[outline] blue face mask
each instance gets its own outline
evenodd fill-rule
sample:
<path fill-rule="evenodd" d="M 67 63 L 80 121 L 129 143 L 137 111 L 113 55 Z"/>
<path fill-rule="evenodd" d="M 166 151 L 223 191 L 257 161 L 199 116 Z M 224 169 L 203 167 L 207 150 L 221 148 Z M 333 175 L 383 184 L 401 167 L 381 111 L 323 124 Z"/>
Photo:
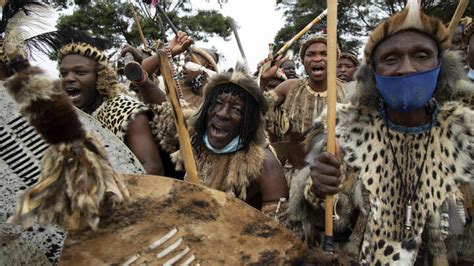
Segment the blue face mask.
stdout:
<path fill-rule="evenodd" d="M 381 76 L 374 73 L 378 91 L 379 91 L 386 105 L 391 108 L 399 112 L 405 112 L 415 110 L 425 105 L 433 95 L 436 87 L 441 64 L 440 63 L 437 67 L 431 70 L 427 71 L 410 74 L 398 77 L 393 77 Z"/>
<path fill-rule="evenodd" d="M 474 81 L 474 69 L 470 69 L 468 73 L 468 78 L 472 81 Z"/>
<path fill-rule="evenodd" d="M 209 141 L 207 134 L 205 134 L 204 137 L 204 143 L 208 149 L 217 154 L 224 154 L 234 152 L 242 148 L 243 146 L 242 142 L 241 144 L 240 141 L 240 136 L 235 137 L 232 141 L 231 141 L 224 147 L 220 149 L 213 148 Z"/>

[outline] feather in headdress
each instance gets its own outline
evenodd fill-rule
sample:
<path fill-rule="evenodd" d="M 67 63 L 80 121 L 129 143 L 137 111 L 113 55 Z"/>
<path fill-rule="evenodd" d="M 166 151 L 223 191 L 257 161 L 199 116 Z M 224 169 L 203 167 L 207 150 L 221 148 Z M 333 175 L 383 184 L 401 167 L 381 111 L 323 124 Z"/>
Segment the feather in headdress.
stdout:
<path fill-rule="evenodd" d="M 16 214 L 10 218 L 9 222 L 28 226 L 37 218 L 41 224 L 55 223 L 67 229 L 78 229 L 87 226 L 96 230 L 99 220 L 99 212 L 102 207 L 110 208 L 122 202 L 128 198 L 128 191 L 121 180 L 121 176 L 114 171 L 101 144 L 94 136 L 85 131 L 67 95 L 57 83 L 48 78 L 39 68 L 30 66 L 28 61 L 19 55 L 10 61 L 17 73 L 4 84 L 13 98 L 20 106 L 21 113 L 35 128 L 50 145 L 43 157 L 42 162 L 41 177 L 38 183 L 27 190 L 18 200 Z"/>

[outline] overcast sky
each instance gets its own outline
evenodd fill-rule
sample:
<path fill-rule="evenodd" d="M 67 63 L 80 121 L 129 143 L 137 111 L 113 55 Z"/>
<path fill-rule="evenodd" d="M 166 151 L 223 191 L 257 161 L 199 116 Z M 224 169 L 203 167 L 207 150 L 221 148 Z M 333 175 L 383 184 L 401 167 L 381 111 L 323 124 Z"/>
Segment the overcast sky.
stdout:
<path fill-rule="evenodd" d="M 284 20 L 282 16 L 282 12 L 275 9 L 276 0 L 229 0 L 220 7 L 216 0 L 191 0 L 193 8 L 198 9 L 214 9 L 218 10 L 225 16 L 231 16 L 237 23 L 239 27 L 238 31 L 240 39 L 249 64 L 250 70 L 254 71 L 258 62 L 268 55 L 268 43 L 272 42 L 277 32 L 284 25 Z M 227 69 L 234 66 L 236 61 L 240 58 L 240 53 L 236 42 L 233 35 L 233 33 L 229 41 L 225 41 L 221 38 L 212 38 L 205 42 L 198 42 L 197 45 L 206 48 L 214 47 L 225 57 L 221 59 L 219 65 L 221 69 Z M 36 63 L 43 67 L 52 75 L 57 76 L 56 63 L 51 61 L 44 57 L 36 57 Z M 51 23 L 54 25 L 57 18 L 51 18 Z"/>

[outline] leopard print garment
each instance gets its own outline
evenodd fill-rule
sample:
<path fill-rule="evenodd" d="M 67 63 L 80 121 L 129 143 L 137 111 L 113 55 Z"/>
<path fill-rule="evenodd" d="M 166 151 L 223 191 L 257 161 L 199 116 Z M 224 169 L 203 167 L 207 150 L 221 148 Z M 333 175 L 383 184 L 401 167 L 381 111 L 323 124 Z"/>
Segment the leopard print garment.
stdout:
<path fill-rule="evenodd" d="M 362 182 L 363 188 L 369 192 L 370 206 L 365 206 L 370 210 L 359 259 L 362 264 L 382 265 L 400 262 L 401 256 L 410 253 L 415 257 L 421 245 L 422 234 L 428 237 L 424 244 L 425 249 L 434 256 L 447 256 L 455 252 L 446 246 L 448 234 L 453 240 L 466 233 L 470 228 L 464 228 L 466 221 L 463 195 L 459 188 L 467 183 L 474 184 L 474 110 L 457 102 L 448 102 L 441 107 L 431 130 L 432 137 L 425 150 L 429 132 L 415 134 L 403 133 L 391 130 L 388 137 L 385 121 L 380 114 L 370 109 L 358 108 L 352 105 L 338 105 L 337 135 L 344 153 L 344 160 L 350 170 L 354 172 Z M 404 230 L 407 198 L 413 194 L 415 195 L 411 205 L 413 209 L 411 230 Z M 420 171 L 421 186 L 414 192 Z M 420 169 L 425 153 L 427 153 L 425 167 Z M 397 175 L 395 159 L 400 167 L 401 174 Z M 390 151 L 389 142 L 391 142 L 396 156 Z M 403 181 L 405 193 L 401 193 L 402 182 L 400 177 Z"/>
<path fill-rule="evenodd" d="M 92 116 L 96 118 L 102 125 L 104 127 L 110 130 L 124 142 L 128 127 L 130 123 L 134 118 L 136 114 L 143 113 L 148 113 L 149 111 L 148 107 L 142 103 L 135 99 L 129 96 L 121 94 L 113 98 L 107 100 L 93 112 Z"/>

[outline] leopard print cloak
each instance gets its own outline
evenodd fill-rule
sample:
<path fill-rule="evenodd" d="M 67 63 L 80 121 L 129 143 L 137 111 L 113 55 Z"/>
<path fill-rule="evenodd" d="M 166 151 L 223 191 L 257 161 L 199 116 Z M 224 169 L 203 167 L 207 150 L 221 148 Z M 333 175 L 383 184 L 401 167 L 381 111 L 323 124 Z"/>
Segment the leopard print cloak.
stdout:
<path fill-rule="evenodd" d="M 474 226 L 471 220 L 473 215 L 472 198 L 474 191 L 474 111 L 471 103 L 474 95 L 474 86 L 467 82 L 456 57 L 452 52 L 446 52 L 442 59 L 442 68 L 435 97 L 439 105 L 439 112 L 435 115 L 431 131 L 410 134 L 391 130 L 388 135 L 384 117 L 377 110 L 379 100 L 373 79 L 370 69 L 365 65 L 357 72 L 358 82 L 357 92 L 351 100 L 352 104 L 342 104 L 337 106 L 337 121 L 336 132 L 342 149 L 346 172 L 342 190 L 338 197 L 350 203 L 336 205 L 341 220 L 335 221 L 335 231 L 342 230 L 349 225 L 356 211 L 360 212 L 357 224 L 354 228 L 347 252 L 358 255 L 359 262 L 363 264 L 378 265 L 401 263 L 413 264 L 420 254 L 428 254 L 434 257 L 432 263 L 446 259 L 453 263 L 460 259 L 474 262 Z M 291 216 L 302 224 L 303 233 L 308 240 L 324 219 L 322 201 L 311 194 L 310 188 L 312 183 L 308 167 L 295 178 L 290 190 L 290 205 L 288 210 Z M 307 161 L 312 161 L 323 149 L 325 140 L 324 131 L 325 114 L 316 123 L 308 141 L 309 153 Z M 414 195 L 411 206 L 413 210 L 411 230 L 404 230 L 407 195 Z M 397 175 L 395 159 L 400 167 L 401 174 Z M 421 166 L 425 154 L 427 155 L 423 170 Z M 388 148 L 391 141 L 395 154 Z M 415 191 L 419 177 L 421 186 Z"/>
<path fill-rule="evenodd" d="M 136 115 L 140 113 L 149 113 L 149 107 L 135 99 L 127 95 L 123 94 L 120 94 L 112 98 L 106 99 L 92 114 L 102 125 L 105 129 L 106 128 L 111 131 L 124 143 L 129 125 Z"/>

